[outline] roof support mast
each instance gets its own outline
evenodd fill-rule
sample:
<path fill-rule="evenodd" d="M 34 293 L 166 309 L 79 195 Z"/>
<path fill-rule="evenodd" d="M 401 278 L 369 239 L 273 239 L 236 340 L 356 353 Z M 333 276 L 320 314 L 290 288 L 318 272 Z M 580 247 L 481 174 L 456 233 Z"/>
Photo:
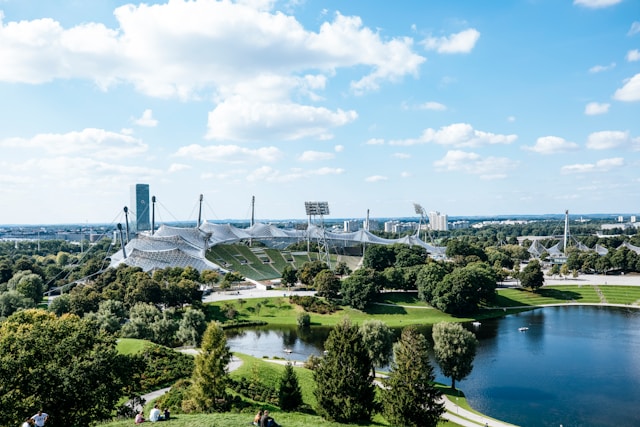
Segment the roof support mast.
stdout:
<path fill-rule="evenodd" d="M 565 255 L 566 257 L 567 255 L 567 247 L 569 232 L 569 211 L 565 209 L 565 223 L 564 232 L 563 251 Z"/>
<path fill-rule="evenodd" d="M 204 195 L 200 194 L 199 199 L 199 211 L 197 224 L 197 228 L 199 228 L 201 224 L 202 208 L 203 196 Z"/>

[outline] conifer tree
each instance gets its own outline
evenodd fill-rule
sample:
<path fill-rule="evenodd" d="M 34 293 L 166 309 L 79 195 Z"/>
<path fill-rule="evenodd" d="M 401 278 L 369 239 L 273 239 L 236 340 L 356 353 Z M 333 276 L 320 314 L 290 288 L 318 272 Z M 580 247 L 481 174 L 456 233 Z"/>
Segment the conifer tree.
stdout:
<path fill-rule="evenodd" d="M 426 426 L 436 426 L 444 409 L 441 399 L 441 392 L 433 386 L 434 377 L 434 369 L 429 360 L 427 340 L 413 325 L 403 329 L 400 340 L 393 347 L 394 358 L 389 376 L 385 383 L 385 388 L 382 394 L 384 414 L 388 421 L 393 425 L 399 425 L 411 427 Z"/>
<path fill-rule="evenodd" d="M 279 383 L 279 406 L 282 410 L 287 411 L 295 410 L 302 405 L 302 395 L 297 376 L 292 365 L 289 361 L 286 365 L 285 369 Z"/>
<path fill-rule="evenodd" d="M 325 344 L 326 354 L 313 374 L 316 384 L 317 412 L 326 419 L 343 423 L 354 422 L 366 422 L 370 421 L 375 404 L 375 393 L 371 371 L 372 362 L 357 326 L 352 324 L 348 318 L 344 318 L 330 333 Z"/>
<path fill-rule="evenodd" d="M 228 380 L 228 365 L 232 356 L 226 341 L 224 331 L 218 322 L 210 322 L 203 336 L 200 352 L 195 358 L 195 366 L 192 378 L 192 385 L 188 393 L 188 397 L 182 404 L 184 412 L 199 411 L 204 412 L 223 411 L 228 407 L 228 397 L 226 391 Z"/>

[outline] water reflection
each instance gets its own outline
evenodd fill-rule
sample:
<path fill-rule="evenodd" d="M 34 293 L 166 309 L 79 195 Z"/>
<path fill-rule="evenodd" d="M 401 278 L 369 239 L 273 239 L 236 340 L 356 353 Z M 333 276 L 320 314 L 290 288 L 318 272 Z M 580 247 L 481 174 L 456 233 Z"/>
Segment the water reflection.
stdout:
<path fill-rule="evenodd" d="M 475 408 L 492 416 L 522 426 L 625 426 L 640 425 L 640 415 L 632 409 L 640 402 L 640 311 L 585 306 L 581 307 L 552 307 L 515 314 L 501 319 L 483 320 L 480 326 L 465 324 L 466 328 L 474 332 L 480 341 L 472 375 L 458 384 Z M 314 327 L 306 331 L 291 327 L 261 327 L 246 331 L 228 331 L 228 340 L 232 350 L 258 357 L 276 356 L 304 362 L 310 354 L 321 355 L 330 328 Z M 431 327 L 420 327 L 421 332 L 431 341 Z M 451 382 L 436 370 L 437 380 L 447 384 Z M 530 328 L 524 332 L 517 331 L 522 325 Z M 291 349 L 291 355 L 284 352 L 284 348 Z"/>

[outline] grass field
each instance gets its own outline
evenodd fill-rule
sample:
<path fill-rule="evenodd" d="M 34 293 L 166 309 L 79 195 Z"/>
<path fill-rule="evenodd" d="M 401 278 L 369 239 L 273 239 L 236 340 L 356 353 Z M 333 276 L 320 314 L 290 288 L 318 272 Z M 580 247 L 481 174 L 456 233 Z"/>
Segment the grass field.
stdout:
<path fill-rule="evenodd" d="M 198 414 L 193 415 L 179 414 L 175 415 L 167 422 L 162 422 L 162 426 L 186 427 L 237 426 L 248 426 L 254 415 L 254 410 L 247 409 L 246 412 L 238 413 Z M 371 423 L 357 424 L 344 424 L 329 422 L 316 415 L 295 412 L 291 413 L 282 412 L 276 407 L 268 405 L 262 405 L 258 402 L 255 407 L 264 407 L 270 410 L 278 423 L 285 427 L 305 427 L 309 426 L 344 427 L 357 426 L 362 427 L 385 426 L 389 425 L 380 414 L 376 414 Z M 235 354 L 244 362 L 238 369 L 230 373 L 232 378 L 251 378 L 256 376 L 259 382 L 267 385 L 276 386 L 285 368 L 284 365 L 241 354 Z M 316 400 L 313 394 L 316 387 L 312 371 L 300 367 L 295 369 L 303 396 L 304 403 L 311 407 L 315 406 Z M 449 388 L 443 385 L 437 386 L 461 407 L 472 411 L 462 393 L 456 392 L 451 392 Z M 121 420 L 99 424 L 104 427 L 123 427 L 132 425 L 132 420 Z M 454 427 L 458 425 L 444 421 L 439 425 L 447 427 Z"/>

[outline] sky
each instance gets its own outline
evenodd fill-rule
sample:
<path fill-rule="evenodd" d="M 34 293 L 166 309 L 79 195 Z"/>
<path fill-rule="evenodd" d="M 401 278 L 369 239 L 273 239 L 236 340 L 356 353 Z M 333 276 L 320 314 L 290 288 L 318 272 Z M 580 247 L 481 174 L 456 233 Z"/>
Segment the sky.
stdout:
<path fill-rule="evenodd" d="M 538 214 L 640 213 L 640 2 L 634 0 L 371 1 L 303 0 L 175 0 L 135 3 L 113 0 L 0 0 L 0 224 L 118 223 L 130 201 L 130 184 L 147 183 L 156 199 L 156 221 L 197 220 L 199 195 L 203 195 L 203 217 L 212 220 L 251 218 L 251 198 L 255 195 L 255 219 L 305 218 L 304 201 L 327 201 L 333 218 L 398 217 L 415 217 L 414 203 L 450 216 Z"/>

